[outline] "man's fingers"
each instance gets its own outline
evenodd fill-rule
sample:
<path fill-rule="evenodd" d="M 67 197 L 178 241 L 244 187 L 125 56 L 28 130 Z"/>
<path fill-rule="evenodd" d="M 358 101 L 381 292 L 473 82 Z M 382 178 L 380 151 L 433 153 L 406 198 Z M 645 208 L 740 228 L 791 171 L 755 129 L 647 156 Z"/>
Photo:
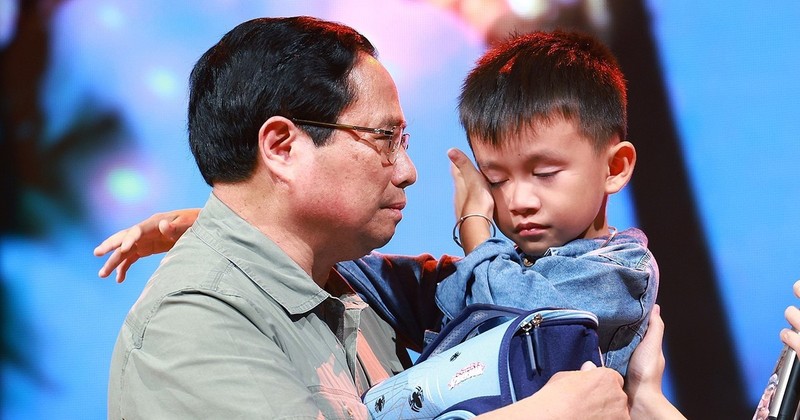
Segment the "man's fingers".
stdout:
<path fill-rule="evenodd" d="M 583 371 L 589 370 L 597 368 L 597 366 L 591 361 L 587 361 L 583 363 L 580 370 Z"/>

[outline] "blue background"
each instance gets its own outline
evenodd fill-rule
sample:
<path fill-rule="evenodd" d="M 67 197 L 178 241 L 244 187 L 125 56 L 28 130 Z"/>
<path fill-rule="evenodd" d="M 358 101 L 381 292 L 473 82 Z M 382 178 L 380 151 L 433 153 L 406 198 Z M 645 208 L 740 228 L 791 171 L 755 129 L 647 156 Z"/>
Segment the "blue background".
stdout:
<path fill-rule="evenodd" d="M 182 1 L 104 1 L 22 2 L 0 0 L 0 40 L 4 72 L 3 111 L 7 117 L 22 109 L 17 98 L 28 97 L 35 117 L 7 118 L 1 140 L 7 158 L 13 160 L 13 195 L 5 195 L 8 225 L 0 234 L 0 277 L 3 283 L 3 317 L 2 418 L 104 418 L 109 359 L 120 324 L 158 262 L 157 256 L 135 264 L 123 286 L 95 276 L 103 260 L 91 256 L 93 247 L 108 235 L 162 210 L 202 206 L 209 192 L 196 169 L 186 142 L 187 76 L 196 59 L 234 25 L 254 17 L 306 14 L 346 23 L 363 33 L 378 47 L 381 60 L 396 80 L 412 136 L 409 152 L 419 171 L 419 182 L 408 190 L 409 203 L 395 238 L 381 251 L 395 253 L 460 254 L 449 237 L 453 221 L 451 184 L 445 150 L 467 145 L 457 119 L 456 100 L 463 77 L 486 47 L 494 31 L 506 32 L 514 22 L 512 5 L 543 6 L 548 2 L 414 0 L 261 2 L 237 0 Z M 670 398 L 689 414 L 707 399 L 754 408 L 781 347 L 777 334 L 784 325 L 783 307 L 795 303 L 790 286 L 800 275 L 797 214 L 800 207 L 800 76 L 800 24 L 800 5 L 793 0 L 708 2 L 652 0 L 644 2 L 655 47 L 672 121 L 685 167 L 673 168 L 687 177 L 719 300 L 726 325 L 711 326 L 731 333 L 733 365 L 725 367 L 739 374 L 744 388 L 732 393 L 717 389 L 690 399 L 675 392 L 674 372 L 668 372 L 667 385 Z M 630 187 L 611 198 L 610 223 L 620 229 L 638 224 Z M 601 1 L 551 1 L 548 14 L 583 3 L 598 6 L 592 14 L 597 25 L 613 25 Z M 668 369 L 681 363 L 669 356 L 676 346 L 700 348 L 709 343 L 673 340 L 667 343 Z M 677 305 L 661 307 L 669 329 L 671 315 L 689 310 Z M 693 294 L 692 286 L 664 276 L 661 284 L 680 284 L 680 293 Z M 13 83 L 29 73 L 37 77 L 26 84 Z M 674 173 L 667 170 L 657 175 L 668 182 Z M 31 32 L 46 34 L 45 47 Z M 696 370 L 698 378 L 719 372 Z M 679 232 L 686 227 L 678 224 L 669 228 Z M 649 139 L 631 138 L 636 145 Z"/>

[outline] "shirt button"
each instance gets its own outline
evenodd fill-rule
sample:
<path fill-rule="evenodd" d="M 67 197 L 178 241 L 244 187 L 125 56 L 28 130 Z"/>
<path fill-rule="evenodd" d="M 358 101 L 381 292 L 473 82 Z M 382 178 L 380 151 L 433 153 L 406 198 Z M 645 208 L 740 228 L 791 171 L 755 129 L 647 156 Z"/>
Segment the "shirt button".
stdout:
<path fill-rule="evenodd" d="M 533 264 L 533 262 L 526 256 L 522 258 L 523 264 L 523 265 L 527 267 L 531 267 Z"/>

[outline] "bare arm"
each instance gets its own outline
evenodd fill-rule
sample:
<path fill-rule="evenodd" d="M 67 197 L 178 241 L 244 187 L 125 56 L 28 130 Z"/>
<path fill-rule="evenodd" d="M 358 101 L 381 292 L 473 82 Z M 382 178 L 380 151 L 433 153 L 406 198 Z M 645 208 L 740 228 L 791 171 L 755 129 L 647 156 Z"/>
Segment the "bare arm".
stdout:
<path fill-rule="evenodd" d="M 113 251 L 98 273 L 101 278 L 107 277 L 116 269 L 116 280 L 119 284 L 124 281 L 128 268 L 140 258 L 169 251 L 178 239 L 193 223 L 197 217 L 200 209 L 184 209 L 161 213 L 157 213 L 129 228 L 124 229 L 110 236 L 94 249 L 94 256 L 102 256 Z"/>
<path fill-rule="evenodd" d="M 663 393 L 661 387 L 663 374 L 665 366 L 665 358 L 663 353 L 662 344 L 664 329 L 664 323 L 660 315 L 660 306 L 655 304 L 650 315 L 648 329 L 643 339 L 632 355 L 628 369 L 625 390 L 628 396 L 631 418 L 640 419 L 669 420 L 686 418 L 667 399 Z"/>

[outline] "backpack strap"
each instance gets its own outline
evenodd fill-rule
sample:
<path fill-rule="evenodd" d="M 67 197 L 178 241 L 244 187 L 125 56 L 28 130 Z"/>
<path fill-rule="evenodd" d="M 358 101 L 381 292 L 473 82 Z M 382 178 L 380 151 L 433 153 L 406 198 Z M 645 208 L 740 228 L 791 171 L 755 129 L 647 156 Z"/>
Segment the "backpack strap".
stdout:
<path fill-rule="evenodd" d="M 417 364 L 432 356 L 463 342 L 472 337 L 529 311 L 525 311 L 520 309 L 491 304 L 474 304 L 468 306 L 455 318 L 444 326 L 435 339 L 426 347 L 417 360 Z"/>

